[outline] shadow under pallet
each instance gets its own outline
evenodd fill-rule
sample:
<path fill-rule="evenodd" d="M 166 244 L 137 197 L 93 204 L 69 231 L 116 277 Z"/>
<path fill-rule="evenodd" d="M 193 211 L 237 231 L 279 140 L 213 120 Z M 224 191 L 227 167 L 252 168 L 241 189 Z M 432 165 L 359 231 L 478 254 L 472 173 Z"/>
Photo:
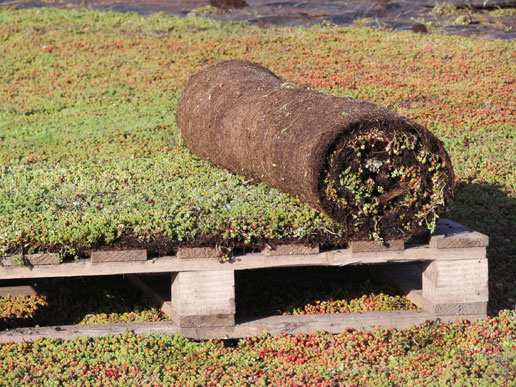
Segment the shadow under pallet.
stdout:
<path fill-rule="evenodd" d="M 350 248 L 321 252 L 315 247 L 284 245 L 261 252 L 232 257 L 229 261 L 221 262 L 214 251 L 207 249 L 185 249 L 174 256 L 146 259 L 146 250 L 91 253 L 93 258 L 70 263 L 0 267 L 0 280 L 126 274 L 135 285 L 161 303 L 165 312 L 171 317 L 170 321 L 142 323 L 121 323 L 92 326 L 74 325 L 49 327 L 19 328 L 0 332 L 0 343 L 32 340 L 42 337 L 69 338 L 84 336 L 92 337 L 133 332 L 141 334 L 180 334 L 194 339 L 235 338 L 268 334 L 331 332 L 335 334 L 346 329 L 405 328 L 431 320 L 451 321 L 458 320 L 472 320 L 486 317 L 488 296 L 488 269 L 486 251 L 488 240 L 486 236 L 447 219 L 440 219 L 435 233 L 427 244 L 406 247 L 402 241 L 392 241 L 384 245 L 368 241 L 351 243 Z M 379 270 L 374 270 L 375 275 L 399 288 L 420 310 L 406 311 L 274 316 L 242 321 L 236 316 L 235 271 L 282 267 L 335 266 L 378 264 Z M 170 273 L 170 298 L 157 294 L 139 275 L 148 273 Z"/>

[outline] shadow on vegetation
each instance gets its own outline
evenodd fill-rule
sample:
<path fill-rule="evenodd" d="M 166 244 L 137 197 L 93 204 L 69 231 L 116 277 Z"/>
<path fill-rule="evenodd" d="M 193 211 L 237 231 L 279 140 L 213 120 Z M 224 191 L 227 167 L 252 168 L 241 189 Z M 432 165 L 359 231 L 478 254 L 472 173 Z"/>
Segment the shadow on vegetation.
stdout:
<path fill-rule="evenodd" d="M 267 316 L 285 314 L 295 314 L 364 312 L 370 310 L 399 310 L 416 307 L 407 300 L 393 287 L 373 279 L 370 272 L 371 268 L 367 266 L 350 266 L 348 267 L 296 267 L 239 271 L 236 275 L 236 292 L 237 314 L 239 320 L 244 321 Z"/>
<path fill-rule="evenodd" d="M 516 308 L 516 289 L 513 284 L 516 277 L 516 198 L 509 196 L 499 185 L 472 183 L 460 183 L 456 191 L 456 195 L 449 214 L 450 218 L 489 236 L 489 246 L 487 250 L 489 265 L 490 300 L 489 307 L 491 313 L 496 314 L 499 310 Z"/>
<path fill-rule="evenodd" d="M 61 325 L 83 323 L 100 323 L 109 322 L 113 320 L 122 321 L 160 320 L 164 317 L 152 301 L 129 283 L 127 279 L 122 276 L 108 276 L 104 277 L 84 277 L 61 279 L 43 279 L 34 281 L 33 285 L 39 294 L 44 295 L 35 299 L 21 298 L 11 301 L 11 312 L 18 316 L 9 318 L 0 318 L 0 329 L 15 327 L 42 325 Z M 33 309 L 34 313 L 16 313 L 16 311 L 27 311 Z M 14 281 L 13 284 L 20 281 Z"/>

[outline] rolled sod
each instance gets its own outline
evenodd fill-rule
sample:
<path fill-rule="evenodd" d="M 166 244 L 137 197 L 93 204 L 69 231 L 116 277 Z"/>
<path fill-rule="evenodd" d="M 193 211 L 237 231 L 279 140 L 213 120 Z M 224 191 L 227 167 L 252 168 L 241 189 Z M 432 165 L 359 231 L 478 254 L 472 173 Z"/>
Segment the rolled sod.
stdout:
<path fill-rule="evenodd" d="M 298 198 L 312 207 L 325 213 L 342 225 L 347 240 L 406 238 L 435 227 L 437 217 L 445 211 L 447 203 L 453 192 L 454 178 L 451 162 L 441 142 L 423 127 L 387 109 L 362 100 L 328 95 L 284 81 L 263 66 L 246 61 L 232 60 L 212 65 L 192 76 L 187 85 L 178 107 L 177 121 L 185 142 L 192 152 L 216 165 L 279 189 Z"/>

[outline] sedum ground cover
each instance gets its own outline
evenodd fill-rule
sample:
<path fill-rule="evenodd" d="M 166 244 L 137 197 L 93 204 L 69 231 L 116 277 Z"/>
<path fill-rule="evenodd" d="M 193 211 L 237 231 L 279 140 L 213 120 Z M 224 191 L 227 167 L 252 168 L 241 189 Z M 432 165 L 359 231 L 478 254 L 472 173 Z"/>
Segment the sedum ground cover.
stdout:
<path fill-rule="evenodd" d="M 168 252 L 174 245 L 207 242 L 223 244 L 254 243 L 263 240 L 314 240 L 323 235 L 339 239 L 339 226 L 296 200 L 263 185 L 254 185 L 192 156 L 182 143 L 175 122 L 176 101 L 188 77 L 202 66 L 222 59 L 241 58 L 260 62 L 287 79 L 338 95 L 350 95 L 388 106 L 428 127 L 443 141 L 452 157 L 459 185 L 449 216 L 490 236 L 491 293 L 496 308 L 514 306 L 516 292 L 510 284 L 516 273 L 516 245 L 513 231 L 516 226 L 516 169 L 514 100 L 514 43 L 510 41 L 480 40 L 435 34 L 419 34 L 326 26 L 303 28 L 264 29 L 238 24 L 226 24 L 199 18 L 178 18 L 159 15 L 144 17 L 133 14 L 39 9 L 18 11 L 1 9 L 0 18 L 0 255 L 49 249 L 73 257 L 87 247 L 106 244 L 143 244 L 158 252 Z"/>
<path fill-rule="evenodd" d="M 41 339 L 33 343 L 5 344 L 0 347 L 0 383 L 6 385 L 177 385 L 286 385 L 317 385 L 322 386 L 345 385 L 382 385 L 386 386 L 405 385 L 455 385 L 460 386 L 483 385 L 512 386 L 516 377 L 515 314 L 507 311 L 496 317 L 481 322 L 446 324 L 428 323 L 410 330 L 377 330 L 373 332 L 346 331 L 336 335 L 327 334 L 284 336 L 276 338 L 265 336 L 228 343 L 219 341 L 193 342 L 178 336 L 142 336 L 130 335 L 93 339 L 79 339 L 66 341 Z"/>
<path fill-rule="evenodd" d="M 219 342 L 194 343 L 178 337 L 123 337 L 61 342 L 49 340 L 0 347 L 0 384 L 66 383 L 149 384 L 226 382 L 230 383 L 279 382 L 289 378 L 299 383 L 341 381 L 357 384 L 419 384 L 438 383 L 509 385 L 515 378 L 515 312 L 498 310 L 515 308 L 516 294 L 513 284 L 516 273 L 516 199 L 514 91 L 514 42 L 481 40 L 434 34 L 428 35 L 330 27 L 269 29 L 190 18 L 56 10 L 0 11 L 0 255 L 49 249 L 70 257 L 93 245 L 119 243 L 144 244 L 165 250 L 176 245 L 210 241 L 223 244 L 252 243 L 266 239 L 313 240 L 324 234 L 338 238 L 339 228 L 329 220 L 286 195 L 215 168 L 191 155 L 180 141 L 174 118 L 178 96 L 190 73 L 219 59 L 244 58 L 260 62 L 287 79 L 338 95 L 349 95 L 385 105 L 422 123 L 443 140 L 453 160 L 459 184 L 450 217 L 489 235 L 491 308 L 497 316 L 478 323 L 430 324 L 407 331 L 344 332 L 340 335 L 265 337 L 238 342 L 233 346 Z M 163 318 L 155 311 L 128 300 L 116 314 L 96 309 L 92 300 L 90 322 Z M 277 303 L 288 306 L 284 313 L 357 310 L 356 304 L 315 300 L 308 294 L 305 303 L 294 304 L 288 295 Z M 1 300 L 1 315 L 29 319 L 47 300 Z M 385 302 L 404 307 L 402 299 L 374 299 L 382 308 Z M 366 309 L 372 302 L 366 299 L 357 308 Z M 336 299 L 344 294 L 329 292 Z"/>

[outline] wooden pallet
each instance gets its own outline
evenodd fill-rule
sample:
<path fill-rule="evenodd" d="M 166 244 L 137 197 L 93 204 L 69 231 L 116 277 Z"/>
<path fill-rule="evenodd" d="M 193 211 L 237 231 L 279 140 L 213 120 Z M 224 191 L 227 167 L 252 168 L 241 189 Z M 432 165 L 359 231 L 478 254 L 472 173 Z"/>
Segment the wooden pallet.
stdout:
<path fill-rule="evenodd" d="M 486 316 L 488 296 L 487 236 L 470 230 L 463 226 L 447 219 L 440 219 L 435 234 L 426 245 L 406 246 L 400 241 L 393 241 L 386 246 L 370 242 L 351 243 L 351 248 L 320 252 L 313 247 L 286 245 L 270 248 L 266 251 L 232 257 L 228 262 L 220 262 L 217 252 L 205 250 L 208 257 L 194 257 L 190 250 L 174 256 L 142 260 L 142 251 L 135 252 L 135 258 L 127 251 L 128 260 L 119 259 L 123 254 L 111 254 L 117 257 L 116 261 L 89 260 L 51 265 L 15 266 L 0 267 L 0 279 L 17 279 L 124 274 L 171 273 L 171 302 L 166 306 L 172 317 L 172 322 L 135 324 L 120 324 L 98 327 L 82 327 L 78 326 L 17 329 L 0 333 L 0 342 L 28 340 L 43 336 L 72 337 L 79 335 L 95 336 L 133 331 L 140 333 L 179 333 L 195 339 L 245 337 L 267 332 L 274 334 L 323 331 L 336 332 L 349 328 L 369 329 L 378 326 L 389 328 L 403 328 L 431 320 L 479 319 Z M 421 311 L 297 316 L 276 316 L 239 323 L 235 315 L 235 270 L 301 266 L 337 266 L 379 263 L 397 263 L 388 267 L 382 266 L 382 277 L 391 281 L 404 291 L 413 302 L 420 307 Z M 136 276 L 131 278 L 133 282 L 143 286 Z"/>

